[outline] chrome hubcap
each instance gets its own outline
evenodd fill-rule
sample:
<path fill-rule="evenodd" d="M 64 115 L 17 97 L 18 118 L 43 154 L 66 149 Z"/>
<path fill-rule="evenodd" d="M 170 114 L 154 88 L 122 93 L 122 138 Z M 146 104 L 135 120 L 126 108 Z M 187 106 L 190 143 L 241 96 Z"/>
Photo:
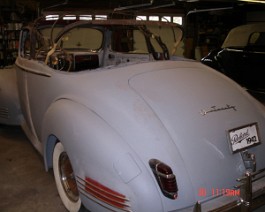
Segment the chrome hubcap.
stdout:
<path fill-rule="evenodd" d="M 62 185 L 69 199 L 74 202 L 77 202 L 79 198 L 79 192 L 78 194 L 77 184 L 74 175 L 72 167 L 68 156 L 65 151 L 60 155 L 59 162 L 60 177 Z"/>

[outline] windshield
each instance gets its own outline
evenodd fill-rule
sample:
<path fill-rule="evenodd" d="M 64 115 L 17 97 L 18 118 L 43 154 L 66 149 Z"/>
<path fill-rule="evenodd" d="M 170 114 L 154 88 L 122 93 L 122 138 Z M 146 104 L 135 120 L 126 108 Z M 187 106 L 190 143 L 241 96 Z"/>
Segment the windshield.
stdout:
<path fill-rule="evenodd" d="M 116 19 L 109 20 L 99 20 L 70 22 L 55 22 L 54 24 L 46 22 L 36 28 L 30 26 L 23 29 L 22 37 L 20 47 L 20 56 L 31 59 L 36 59 L 43 62 L 51 68 L 58 70 L 73 72 L 96 69 L 101 67 L 114 66 L 122 64 L 136 63 L 157 60 L 169 60 L 171 56 L 175 55 L 176 49 L 182 38 L 182 29 L 177 25 L 173 23 Z M 26 47 L 27 35 L 29 35 L 30 45 L 29 49 L 23 48 Z"/>
<path fill-rule="evenodd" d="M 121 25 L 111 24 L 96 28 L 90 24 L 86 24 L 72 25 L 72 28 L 63 32 L 64 27 L 56 26 L 47 28 L 40 30 L 42 35 L 48 40 L 57 42 L 57 47 L 63 48 L 69 50 L 90 50 L 97 51 L 103 47 L 104 37 L 107 28 L 111 32 L 110 47 L 114 52 L 118 52 L 134 54 L 148 54 L 154 52 L 159 53 L 163 53 L 167 50 L 170 55 L 175 55 L 177 47 L 182 38 L 182 31 L 179 27 L 166 24 L 157 24 L 151 23 L 153 24 L 142 26 L 144 25 Z"/>
<path fill-rule="evenodd" d="M 79 28 L 74 28 L 65 34 L 64 35 L 61 39 L 61 43 L 58 45 L 62 48 L 74 50 L 90 50 L 97 51 L 101 48 L 103 40 L 103 33 L 100 31 L 96 29 L 92 28 L 85 28 L 77 27 Z"/>
<path fill-rule="evenodd" d="M 90 50 L 97 51 L 102 47 L 103 39 L 103 34 L 100 30 L 92 28 L 86 27 L 78 27 L 72 29 L 63 35 L 57 44 L 58 47 L 63 48 L 69 50 L 79 50 L 81 51 L 86 50 Z M 50 28 L 46 28 L 42 30 L 41 31 L 42 35 L 47 38 L 51 39 L 55 38 L 58 34 L 63 28 L 61 27 L 55 27 L 52 32 Z"/>

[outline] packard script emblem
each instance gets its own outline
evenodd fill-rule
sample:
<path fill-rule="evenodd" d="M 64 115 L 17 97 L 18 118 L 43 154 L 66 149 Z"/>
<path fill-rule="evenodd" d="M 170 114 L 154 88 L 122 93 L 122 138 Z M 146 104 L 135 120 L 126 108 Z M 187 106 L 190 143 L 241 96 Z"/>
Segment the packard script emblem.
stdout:
<path fill-rule="evenodd" d="M 222 107 L 212 106 L 211 108 L 207 109 L 202 109 L 200 112 L 200 114 L 204 116 L 209 113 L 221 111 L 227 110 L 231 110 L 231 109 L 235 111 L 237 111 L 235 106 L 232 106 L 228 104 L 225 105 L 227 106 Z"/>

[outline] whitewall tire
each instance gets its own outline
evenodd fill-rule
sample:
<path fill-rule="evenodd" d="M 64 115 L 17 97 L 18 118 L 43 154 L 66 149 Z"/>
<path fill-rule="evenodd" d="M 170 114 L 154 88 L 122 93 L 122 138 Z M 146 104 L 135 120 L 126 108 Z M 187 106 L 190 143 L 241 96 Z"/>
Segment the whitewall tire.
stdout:
<path fill-rule="evenodd" d="M 63 203 L 67 210 L 71 212 L 78 212 L 81 206 L 81 202 L 78 191 L 77 186 L 75 179 L 73 170 L 68 156 L 64 149 L 62 143 L 58 142 L 55 146 L 53 154 L 53 166 L 54 176 L 58 192 Z"/>

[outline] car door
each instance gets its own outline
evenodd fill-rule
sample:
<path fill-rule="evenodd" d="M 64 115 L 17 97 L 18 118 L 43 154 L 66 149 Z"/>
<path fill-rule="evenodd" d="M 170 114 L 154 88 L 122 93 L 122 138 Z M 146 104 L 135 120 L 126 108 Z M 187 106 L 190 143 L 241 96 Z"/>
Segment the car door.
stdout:
<path fill-rule="evenodd" d="M 38 82 L 41 82 L 41 78 L 49 78 L 49 75 L 45 74 L 44 71 L 43 64 L 36 60 L 35 61 L 36 54 L 36 50 L 39 46 L 37 40 L 37 36 L 32 32 L 30 28 L 24 28 L 21 32 L 19 52 L 19 55 L 16 62 L 17 76 L 18 89 L 21 108 L 23 114 L 24 120 L 22 126 L 27 135 L 30 139 L 35 147 L 40 150 L 40 125 L 41 121 L 38 114 L 41 113 L 40 101 L 37 99 L 42 98 L 42 94 L 43 93 L 39 92 L 44 90 L 43 86 Z"/>
<path fill-rule="evenodd" d="M 17 69 L 17 78 L 19 97 L 22 112 L 24 117 L 24 121 L 26 122 L 22 123 L 27 126 L 28 130 L 34 135 L 35 135 L 35 131 L 33 125 L 30 113 L 30 108 L 28 92 L 27 79 L 28 81 L 28 72 L 26 72 L 23 68 L 19 68 L 16 65 Z M 30 60 L 30 30 L 28 29 L 23 29 L 21 32 L 20 43 L 19 52 L 19 56 L 26 64 L 26 60 Z"/>
<path fill-rule="evenodd" d="M 264 90 L 265 87 L 263 78 L 265 63 L 265 32 L 255 32 L 249 35 L 248 42 L 245 46 L 235 46 L 227 47 L 222 50 L 217 54 L 217 58 L 225 74 L 243 86 L 251 90 Z"/>

